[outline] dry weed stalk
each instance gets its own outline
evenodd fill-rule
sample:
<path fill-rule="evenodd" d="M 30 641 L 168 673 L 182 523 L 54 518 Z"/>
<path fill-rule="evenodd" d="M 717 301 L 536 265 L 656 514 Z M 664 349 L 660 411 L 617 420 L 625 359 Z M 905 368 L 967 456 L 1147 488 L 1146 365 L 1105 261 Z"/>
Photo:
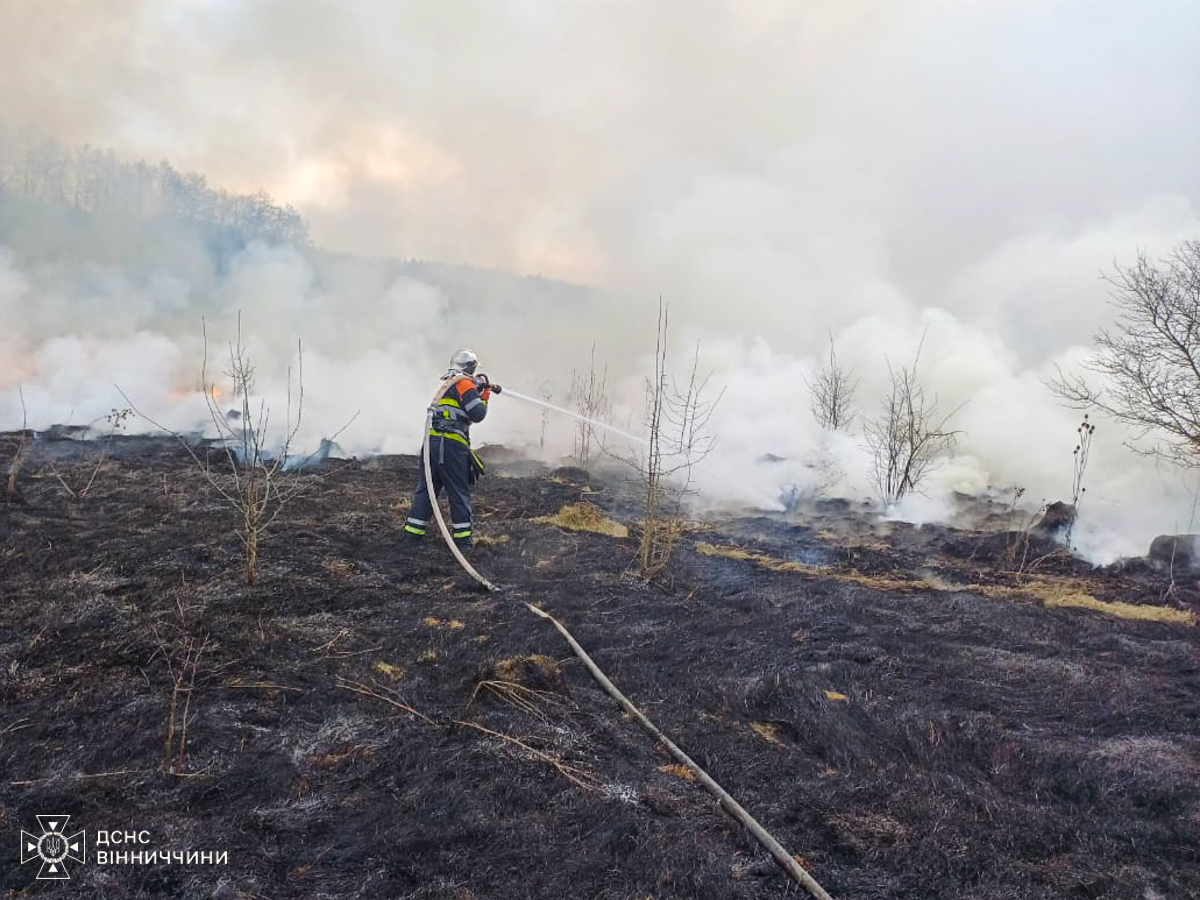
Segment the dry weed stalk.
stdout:
<path fill-rule="evenodd" d="M 53 473 L 60 484 L 73 499 L 80 500 L 85 499 L 93 486 L 100 471 L 108 457 L 112 442 L 117 432 L 123 428 L 127 419 L 134 414 L 133 410 L 128 408 L 117 409 L 113 408 L 107 416 L 97 418 L 86 427 L 90 430 L 97 422 L 104 420 L 108 425 L 108 431 L 104 441 L 101 446 L 101 451 L 96 463 L 92 469 L 89 477 L 83 486 L 77 490 L 71 486 L 63 476 L 56 471 Z"/>
<path fill-rule="evenodd" d="M 22 413 L 22 426 L 13 457 L 10 463 L 6 487 L 6 502 L 13 503 L 18 499 L 17 486 L 17 480 L 26 456 L 26 447 L 28 440 L 28 423 L 27 410 L 22 386 L 18 384 L 18 395 L 21 403 Z"/>
<path fill-rule="evenodd" d="M 454 719 L 447 723 L 450 728 L 467 728 L 501 740 L 520 748 L 550 766 L 582 790 L 589 792 L 595 791 L 599 785 L 598 779 L 585 769 L 573 765 L 533 747 L 526 741 L 465 719 Z M 392 690 L 380 684 L 366 684 L 338 677 L 336 683 L 343 689 L 378 700 L 415 717 L 430 726 L 441 727 L 439 723 L 398 698 Z"/>

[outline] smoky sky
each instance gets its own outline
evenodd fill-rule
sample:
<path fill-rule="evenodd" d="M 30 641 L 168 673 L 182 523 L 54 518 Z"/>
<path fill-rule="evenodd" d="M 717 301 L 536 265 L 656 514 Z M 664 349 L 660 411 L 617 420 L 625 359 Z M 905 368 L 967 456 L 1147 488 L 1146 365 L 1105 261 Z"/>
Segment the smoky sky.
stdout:
<path fill-rule="evenodd" d="M 1094 275 L 1115 256 L 1194 232 L 1200 183 L 1200 6 L 1177 2 L 939 0 L 797 3 L 781 0 L 323 2 L 199 0 L 84 2 L 8 0 L 0 66 L 2 112 L 10 121 L 69 143 L 91 143 L 205 172 L 218 186 L 267 192 L 302 209 L 322 246 L 362 253 L 445 260 L 669 294 L 720 326 L 734 301 L 764 319 L 838 299 L 843 325 L 873 308 L 894 287 L 919 306 L 942 306 L 999 330 L 1035 355 L 1059 349 L 1077 327 L 1085 337 L 1101 315 Z"/>
<path fill-rule="evenodd" d="M 300 209 L 318 247 L 369 257 L 434 260 L 595 285 L 586 304 L 525 297 L 524 287 L 454 294 L 411 277 L 382 281 L 369 263 L 315 261 L 287 248 L 250 247 L 206 290 L 200 284 L 141 280 L 117 265 L 81 287 L 69 268 L 30 268 L 0 249 L 0 418 L 20 416 L 19 383 L 39 423 L 100 416 L 119 402 L 109 384 L 142 383 L 157 414 L 188 422 L 201 309 L 246 310 L 267 387 L 282 394 L 289 349 L 305 338 L 315 423 L 340 423 L 350 407 L 364 410 L 346 444 L 352 451 L 406 451 L 420 438 L 419 408 L 455 345 L 473 344 L 511 385 L 564 399 L 571 372 L 592 348 L 610 365 L 620 424 L 635 427 L 658 297 L 668 300 L 676 350 L 699 344 L 726 394 L 716 418 L 721 448 L 713 459 L 712 495 L 768 505 L 784 490 L 813 481 L 812 459 L 837 459 L 846 496 L 868 492 L 860 435 L 832 447 L 806 414 L 802 386 L 833 337 L 839 356 L 861 376 L 860 413 L 869 415 L 886 389 L 887 364 L 920 358 L 931 391 L 959 414 L 963 438 L 916 518 L 947 516 L 938 498 L 1023 484 L 1032 498 L 1060 498 L 1069 480 L 1077 413 L 1058 406 L 1043 384 L 1055 364 L 1077 371 L 1093 332 L 1113 317 L 1100 273 L 1145 251 L 1153 257 L 1200 233 L 1200 7 L 1180 0 L 848 0 L 839 3 L 784 0 L 337 0 L 6 0 L 0 44 L 0 118 L 7 132 L 111 149 L 126 159 L 166 160 L 232 192 L 260 191 Z M 1088 503 L 1096 522 L 1089 554 L 1103 560 L 1141 549 L 1152 534 L 1186 526 L 1196 510 L 1178 478 L 1124 449 L 1122 434 L 1104 431 Z M 497 440 L 528 441 L 540 426 L 538 413 L 511 408 L 490 427 Z M 785 409 L 764 433 L 758 403 L 764 383 L 792 385 Z M 789 458 L 787 466 L 759 467 L 764 448 Z M 569 449 L 569 427 L 546 443 Z"/>

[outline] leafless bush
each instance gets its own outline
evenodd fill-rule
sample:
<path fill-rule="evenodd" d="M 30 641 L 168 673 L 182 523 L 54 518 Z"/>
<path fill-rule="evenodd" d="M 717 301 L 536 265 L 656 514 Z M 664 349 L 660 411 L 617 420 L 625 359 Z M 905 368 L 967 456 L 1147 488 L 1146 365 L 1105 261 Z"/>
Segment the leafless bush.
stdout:
<path fill-rule="evenodd" d="M 956 445 L 959 431 L 949 429 L 949 423 L 961 406 L 944 415 L 940 412 L 937 397 L 929 398 L 917 374 L 921 351 L 920 345 L 911 366 L 896 370 L 887 362 L 891 385 L 888 397 L 882 402 L 879 416 L 864 422 L 864 434 L 872 459 L 872 477 L 885 506 L 894 503 L 919 487 L 925 477 Z"/>
<path fill-rule="evenodd" d="M 177 654 L 166 654 L 165 659 L 172 682 L 172 687 L 164 749 L 163 772 L 167 774 L 183 774 L 186 770 L 189 728 L 194 721 L 192 702 L 196 687 L 197 672 L 201 658 L 210 645 L 206 637 L 199 641 L 189 637 L 182 644 Z"/>
<path fill-rule="evenodd" d="M 207 634 L 197 637 L 190 622 L 192 610 L 177 595 L 176 600 L 177 620 L 156 622 L 150 627 L 158 645 L 150 661 L 161 658 L 169 674 L 171 690 L 165 734 L 162 769 L 164 774 L 179 775 L 186 774 L 189 731 L 195 720 L 194 705 L 200 661 L 211 645 Z"/>
<path fill-rule="evenodd" d="M 1113 274 L 1104 276 L 1118 314 L 1115 330 L 1102 330 L 1094 336 L 1095 354 L 1085 363 L 1087 370 L 1099 378 L 1099 385 L 1089 383 L 1086 377 L 1065 375 L 1060 369 L 1048 383 L 1052 391 L 1071 407 L 1099 409 L 1134 428 L 1140 436 L 1154 435 L 1160 439 L 1148 449 L 1135 448 L 1186 467 L 1200 467 L 1200 240 L 1185 241 L 1159 264 L 1140 253 L 1132 268 L 1116 266 Z"/>
<path fill-rule="evenodd" d="M 551 411 L 549 407 L 542 407 L 540 415 L 540 430 L 539 449 L 544 449 L 547 430 Z M 552 400 L 553 396 L 552 384 L 549 380 L 545 380 L 538 386 L 538 394 L 542 399 L 548 403 Z"/>
<path fill-rule="evenodd" d="M 812 412 L 818 424 L 826 430 L 843 430 L 849 427 L 854 418 L 853 399 L 858 383 L 853 370 L 844 369 L 837 361 L 832 334 L 829 334 L 829 361 L 814 377 L 812 381 L 806 380 Z"/>
<path fill-rule="evenodd" d="M 27 410 L 22 388 L 19 384 L 18 391 L 22 409 L 22 425 L 13 456 L 10 462 L 6 486 L 6 503 L 13 503 L 18 499 L 17 484 L 18 477 L 25 459 L 28 439 L 28 423 Z"/>
<path fill-rule="evenodd" d="M 668 309 L 660 300 L 654 363 L 654 376 L 646 384 L 646 423 L 648 434 L 647 448 L 625 460 L 637 470 L 642 481 L 644 507 L 638 551 L 639 575 L 648 579 L 657 576 L 667 567 L 682 530 L 682 502 L 690 491 L 694 466 L 710 453 L 715 444 L 715 437 L 708 432 L 708 425 L 724 390 L 711 399 L 710 374 L 701 376 L 699 369 L 699 345 L 695 350 L 687 380 L 679 383 L 668 371 Z"/>
<path fill-rule="evenodd" d="M 597 421 L 607 422 L 612 410 L 607 395 L 607 364 L 598 375 L 596 364 L 594 343 L 590 351 L 589 368 L 585 374 L 572 370 L 570 396 L 580 416 Z M 593 443 L 598 443 L 595 427 L 591 422 L 578 419 L 574 444 L 574 454 L 582 468 L 587 469 L 590 463 Z M 549 410 L 543 410 L 543 434 L 545 426 L 545 417 Z"/>
<path fill-rule="evenodd" d="M 223 373 L 228 381 L 236 408 L 224 413 L 219 386 L 209 377 L 207 327 L 204 328 L 204 357 L 201 370 L 201 383 L 208 415 L 221 444 L 224 461 L 219 470 L 214 467 L 209 454 L 203 460 L 182 436 L 138 411 L 143 418 L 177 438 L 218 496 L 237 513 L 236 530 L 244 551 L 244 574 L 247 585 L 256 583 L 259 546 L 289 502 L 307 486 L 300 474 L 312 456 L 298 461 L 289 458 L 301 424 L 304 398 L 302 345 L 297 344 L 297 373 L 294 398 L 292 369 L 288 367 L 286 419 L 277 441 L 272 438 L 269 406 L 254 394 L 256 372 L 243 342 L 239 314 L 236 341 L 229 343 L 227 367 Z M 353 417 L 328 440 L 333 440 L 353 421 Z"/>

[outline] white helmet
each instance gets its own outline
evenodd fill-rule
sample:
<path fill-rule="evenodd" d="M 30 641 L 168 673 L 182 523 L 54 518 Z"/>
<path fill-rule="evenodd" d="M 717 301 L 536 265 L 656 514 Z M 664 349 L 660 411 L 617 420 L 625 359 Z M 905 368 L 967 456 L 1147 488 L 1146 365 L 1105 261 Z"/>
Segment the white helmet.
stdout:
<path fill-rule="evenodd" d="M 450 363 L 452 368 L 463 372 L 467 374 L 473 374 L 478 364 L 478 358 L 476 353 L 470 349 L 465 348 L 457 351 L 452 355 Z"/>

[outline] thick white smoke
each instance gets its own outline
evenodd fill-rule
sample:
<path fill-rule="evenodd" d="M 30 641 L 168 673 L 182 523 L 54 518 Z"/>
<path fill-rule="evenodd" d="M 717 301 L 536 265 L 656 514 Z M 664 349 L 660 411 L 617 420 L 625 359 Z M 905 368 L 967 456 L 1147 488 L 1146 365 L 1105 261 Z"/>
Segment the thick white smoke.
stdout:
<path fill-rule="evenodd" d="M 351 452 L 411 451 L 419 440 L 421 411 L 450 351 L 474 345 L 492 376 L 532 395 L 549 390 L 559 402 L 593 346 L 607 364 L 619 424 L 639 421 L 658 295 L 671 303 L 673 361 L 683 363 L 696 343 L 726 393 L 714 421 L 720 445 L 699 476 L 710 497 L 769 506 L 793 487 L 864 497 L 870 489 L 860 433 L 829 437 L 813 425 L 804 388 L 832 331 L 841 361 L 858 372 L 860 409 L 870 415 L 886 384 L 886 360 L 906 364 L 925 335 L 921 374 L 963 432 L 956 457 L 895 514 L 926 521 L 946 516 L 951 492 L 1026 487 L 1030 502 L 1068 494 L 1077 414 L 1056 405 L 1041 381 L 1056 364 L 1077 368 L 1092 333 L 1112 316 L 1098 272 L 1143 250 L 1156 255 L 1199 233 L 1200 57 L 1194 51 L 1200 8 L 1173 2 L 990 0 L 798 4 L 776 0 L 670 0 L 660 3 L 311 2 L 301 17 L 283 0 L 246 4 L 178 0 L 123 3 L 119 12 L 90 3 L 20 4 L 0 41 L 0 109 L 17 131 L 118 148 L 125 157 L 168 158 L 233 190 L 265 188 L 309 217 L 316 245 L 338 252 L 454 261 L 597 286 L 592 289 L 253 244 L 218 265 L 187 237 L 160 242 L 161 265 L 60 249 L 54 229 L 24 240 L 38 252 L 0 252 L 0 423 L 19 422 L 18 383 L 36 424 L 90 421 L 123 403 L 110 386 L 119 382 L 148 412 L 179 428 L 197 423 L 201 316 L 207 318 L 214 357 L 231 337 L 239 309 L 264 391 L 280 411 L 297 339 L 304 341 L 307 441 L 362 413 L 342 442 Z M 1188 525 L 1190 498 L 1178 476 L 1125 449 L 1126 433 L 1100 421 L 1078 543 L 1096 561 L 1143 551 L 1152 535 Z M 541 413 L 501 398 L 480 437 L 538 444 Z M 572 423 L 550 421 L 551 450 L 569 450 Z"/>

